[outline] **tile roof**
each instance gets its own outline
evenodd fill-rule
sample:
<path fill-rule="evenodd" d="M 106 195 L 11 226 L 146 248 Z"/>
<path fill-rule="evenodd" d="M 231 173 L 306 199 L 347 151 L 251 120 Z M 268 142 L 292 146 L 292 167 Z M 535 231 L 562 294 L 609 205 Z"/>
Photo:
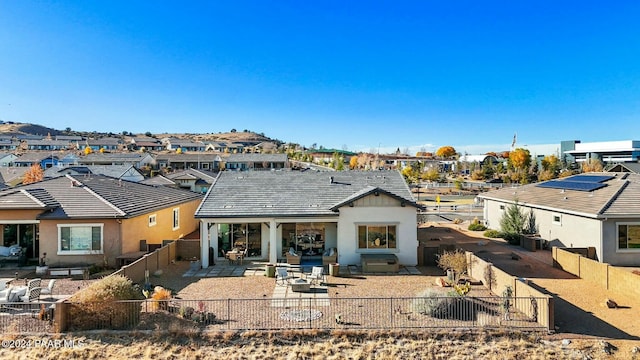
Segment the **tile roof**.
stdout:
<path fill-rule="evenodd" d="M 287 162 L 287 154 L 273 154 L 251 153 L 239 153 L 237 154 L 229 154 L 225 161 L 229 163 L 238 162 Z"/>
<path fill-rule="evenodd" d="M 243 172 L 223 171 L 219 175 L 196 212 L 196 218 L 217 217 L 312 216 L 337 216 L 334 207 L 344 201 L 376 188 L 412 203 L 416 203 L 407 185 L 400 173 L 396 171 L 355 171 L 333 172 L 301 171 L 267 171 Z"/>
<path fill-rule="evenodd" d="M 8 197 L 17 201 L 19 196 L 16 192 L 28 192 L 36 201 L 32 199 L 33 204 L 39 201 L 47 207 L 54 206 L 54 211 L 42 213 L 39 218 L 44 219 L 72 218 L 76 219 L 85 218 L 125 218 L 132 217 L 202 198 L 202 195 L 185 190 L 162 187 L 157 187 L 131 182 L 118 180 L 110 177 L 95 175 L 90 177 L 76 176 L 67 176 L 46 180 L 12 189 L 0 191 L 0 198 Z M 0 200 L 0 209 L 11 207 Z"/>
<path fill-rule="evenodd" d="M 640 217 L 640 174 L 600 173 L 604 175 L 616 175 L 613 179 L 604 182 L 605 187 L 592 191 L 565 190 L 540 187 L 535 184 L 526 185 L 515 188 L 507 187 L 478 195 L 479 198 L 501 201 L 509 203 L 517 202 L 526 206 L 590 217 Z"/>

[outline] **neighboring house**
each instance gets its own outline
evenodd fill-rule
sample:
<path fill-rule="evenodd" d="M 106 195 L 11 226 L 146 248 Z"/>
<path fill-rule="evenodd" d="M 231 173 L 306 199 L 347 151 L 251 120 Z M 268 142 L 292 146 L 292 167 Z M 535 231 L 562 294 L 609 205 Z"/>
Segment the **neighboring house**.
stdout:
<path fill-rule="evenodd" d="M 102 176 L 81 177 L 68 175 L 11 189 L 0 191 L 0 225 L 3 229 L 0 244 L 17 243 L 26 248 L 28 258 L 37 259 L 45 253 L 49 266 L 61 266 L 103 264 L 105 260 L 111 265 L 116 264 L 116 257 L 122 254 L 139 251 L 141 239 L 150 244 L 161 244 L 163 240 L 180 238 L 198 229 L 198 222 L 192 217 L 202 199 L 202 195 L 183 190 L 138 184 Z"/>
<path fill-rule="evenodd" d="M 336 153 L 339 156 L 343 157 L 345 164 L 349 164 L 351 157 L 357 156 L 357 153 L 352 152 L 344 150 L 330 149 L 316 149 L 312 150 L 309 150 L 308 153 L 312 158 L 314 163 L 321 164 L 327 164 L 332 162 Z"/>
<path fill-rule="evenodd" d="M 29 152 L 20 156 L 13 161 L 13 166 L 20 167 L 30 167 L 36 164 L 40 165 L 42 169 L 46 169 L 53 166 L 58 166 L 59 157 L 48 152 Z"/>
<path fill-rule="evenodd" d="M 225 148 L 225 144 L 217 142 L 209 142 L 205 143 L 205 151 L 222 152 L 223 152 Z"/>
<path fill-rule="evenodd" d="M 169 186 L 178 187 L 176 183 L 162 175 L 156 175 L 149 178 L 147 178 L 140 182 L 140 183 L 153 186 Z"/>
<path fill-rule="evenodd" d="M 214 263 L 215 259 L 209 259 L 208 255 L 210 246 L 218 257 L 222 256 L 221 249 L 228 250 L 234 247 L 246 247 L 250 258 L 265 259 L 274 264 L 292 247 L 298 250 L 307 250 L 303 255 L 318 256 L 323 250 L 338 248 L 338 262 L 345 265 L 360 264 L 360 254 L 381 253 L 396 254 L 401 264 L 417 265 L 417 209 L 421 207 L 415 202 L 403 177 L 396 171 L 351 172 L 278 171 L 237 172 L 224 171 L 219 174 L 194 216 L 201 221 L 202 263 L 204 267 Z"/>
<path fill-rule="evenodd" d="M 146 151 L 160 151 L 165 150 L 165 146 L 157 139 L 150 137 L 134 137 L 130 139 L 130 143 L 127 146 L 129 150 L 139 150 L 143 149 Z"/>
<path fill-rule="evenodd" d="M 155 159 L 150 154 L 144 153 L 92 153 L 78 159 L 78 165 L 131 165 L 140 168 L 147 166 L 153 166 L 155 163 Z"/>
<path fill-rule="evenodd" d="M 55 167 L 47 169 L 44 174 L 45 178 L 51 178 L 69 175 L 85 176 L 96 175 L 102 175 L 133 182 L 140 182 L 145 179 L 144 175 L 138 169 L 131 165 L 86 165 L 82 166 L 72 166 L 61 168 Z"/>
<path fill-rule="evenodd" d="M 20 146 L 20 142 L 12 139 L 10 138 L 4 138 L 0 139 L 0 150 L 15 150 Z"/>
<path fill-rule="evenodd" d="M 121 139 L 117 138 L 102 138 L 98 139 L 89 139 L 77 142 L 79 150 L 83 150 L 88 147 L 92 149 L 95 153 L 103 149 L 106 151 L 114 151 L 119 150 L 123 143 Z"/>
<path fill-rule="evenodd" d="M 204 152 L 206 147 L 205 143 L 199 142 L 194 142 L 189 140 L 174 138 L 163 139 L 163 142 L 167 150 L 173 150 L 175 151 L 179 149 L 184 152 Z"/>
<path fill-rule="evenodd" d="M 0 167 L 6 167 L 10 166 L 17 157 L 15 154 L 11 153 L 0 153 Z"/>
<path fill-rule="evenodd" d="M 222 160 L 219 154 L 205 153 L 196 153 L 186 154 L 184 153 L 180 154 L 172 153 L 170 154 L 159 154 L 155 156 L 156 169 L 170 168 L 174 170 L 181 170 L 190 168 L 215 171 L 219 170 Z"/>
<path fill-rule="evenodd" d="M 166 177 L 175 183 L 179 187 L 188 189 L 191 191 L 205 194 L 216 178 L 216 174 L 211 172 L 204 171 L 193 169 L 188 169 L 183 171 L 167 174 Z"/>
<path fill-rule="evenodd" d="M 589 173 L 571 177 L 512 188 L 505 188 L 484 193 L 477 197 L 484 200 L 484 216 L 487 226 L 494 229 L 500 229 L 500 222 L 505 212 L 513 204 L 517 203 L 524 215 L 533 212 L 537 233 L 552 246 L 565 247 L 594 247 L 598 261 L 613 265 L 632 266 L 640 266 L 640 175 L 615 173 Z"/>
<path fill-rule="evenodd" d="M 54 151 L 65 150 L 73 146 L 71 142 L 64 140 L 41 139 L 39 140 L 26 140 L 27 150 L 33 150 Z"/>
<path fill-rule="evenodd" d="M 224 161 L 226 170 L 254 170 L 283 169 L 289 167 L 287 154 L 270 154 L 248 153 L 235 153 L 233 154 L 228 154 Z"/>
<path fill-rule="evenodd" d="M 27 167 L 0 167 L 0 184 L 5 185 L 1 187 L 13 187 L 18 185 L 22 183 L 22 180 L 25 172 L 30 169 Z"/>

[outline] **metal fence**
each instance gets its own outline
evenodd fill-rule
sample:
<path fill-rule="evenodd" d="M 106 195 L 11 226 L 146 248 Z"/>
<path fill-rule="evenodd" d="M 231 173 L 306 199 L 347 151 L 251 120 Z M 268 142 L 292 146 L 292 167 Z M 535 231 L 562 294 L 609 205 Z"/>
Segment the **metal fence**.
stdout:
<path fill-rule="evenodd" d="M 176 299 L 168 300 L 124 301 L 87 305 L 67 303 L 56 311 L 65 311 L 66 324 L 62 324 L 61 331 L 75 331 L 95 329 L 107 330 L 111 329 L 188 331 L 193 330 L 228 330 L 345 329 L 362 330 L 367 329 L 464 328 L 502 328 L 547 331 L 538 318 L 538 314 L 545 314 L 549 310 L 537 308 L 547 303 L 544 299 L 531 298 L 471 297 L 446 297 L 366 298 L 302 298 L 294 299 L 284 298 L 204 300 L 186 300 Z M 515 309 L 527 309 L 522 312 Z"/>
<path fill-rule="evenodd" d="M 54 327 L 53 310 L 53 304 L 49 303 L 27 303 L 19 302 L 17 303 L 2 303 L 0 306 L 0 333 L 4 334 L 15 333 L 51 333 L 55 331 Z"/>

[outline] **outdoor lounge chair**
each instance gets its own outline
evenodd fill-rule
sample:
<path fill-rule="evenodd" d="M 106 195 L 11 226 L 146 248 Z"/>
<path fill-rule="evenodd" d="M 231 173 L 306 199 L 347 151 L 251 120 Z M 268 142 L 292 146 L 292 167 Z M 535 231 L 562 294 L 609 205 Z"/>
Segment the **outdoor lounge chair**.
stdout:
<path fill-rule="evenodd" d="M 288 273 L 287 268 L 283 267 L 279 267 L 277 268 L 276 269 L 276 277 L 275 282 L 276 280 L 276 285 L 281 285 L 283 286 L 288 285 L 289 280 L 294 278 L 293 276 Z"/>
<path fill-rule="evenodd" d="M 56 279 L 51 279 L 49 282 L 47 287 L 45 288 L 41 288 L 41 295 L 51 295 L 54 293 L 52 292 L 56 281 Z"/>
<path fill-rule="evenodd" d="M 39 300 L 40 296 L 41 288 L 37 287 L 36 287 L 29 289 L 25 295 L 20 297 L 21 302 L 33 302 Z"/>
<path fill-rule="evenodd" d="M 313 265 L 311 274 L 306 277 L 308 281 L 312 284 L 316 284 L 320 285 L 325 282 L 324 270 L 324 266 L 314 266 Z"/>

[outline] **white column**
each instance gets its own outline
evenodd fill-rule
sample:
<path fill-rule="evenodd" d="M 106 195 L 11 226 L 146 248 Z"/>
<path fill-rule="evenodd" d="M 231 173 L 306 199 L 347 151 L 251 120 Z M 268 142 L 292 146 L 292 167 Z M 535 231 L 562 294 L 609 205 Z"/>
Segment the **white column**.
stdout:
<path fill-rule="evenodd" d="M 201 256 L 201 262 L 202 268 L 207 268 L 209 265 L 209 246 L 210 248 L 209 241 L 208 222 L 201 220 L 200 226 Z"/>
<path fill-rule="evenodd" d="M 278 260 L 277 237 L 277 225 L 275 219 L 271 219 L 269 226 L 269 245 L 270 243 L 269 250 L 269 263 L 276 264 Z"/>

